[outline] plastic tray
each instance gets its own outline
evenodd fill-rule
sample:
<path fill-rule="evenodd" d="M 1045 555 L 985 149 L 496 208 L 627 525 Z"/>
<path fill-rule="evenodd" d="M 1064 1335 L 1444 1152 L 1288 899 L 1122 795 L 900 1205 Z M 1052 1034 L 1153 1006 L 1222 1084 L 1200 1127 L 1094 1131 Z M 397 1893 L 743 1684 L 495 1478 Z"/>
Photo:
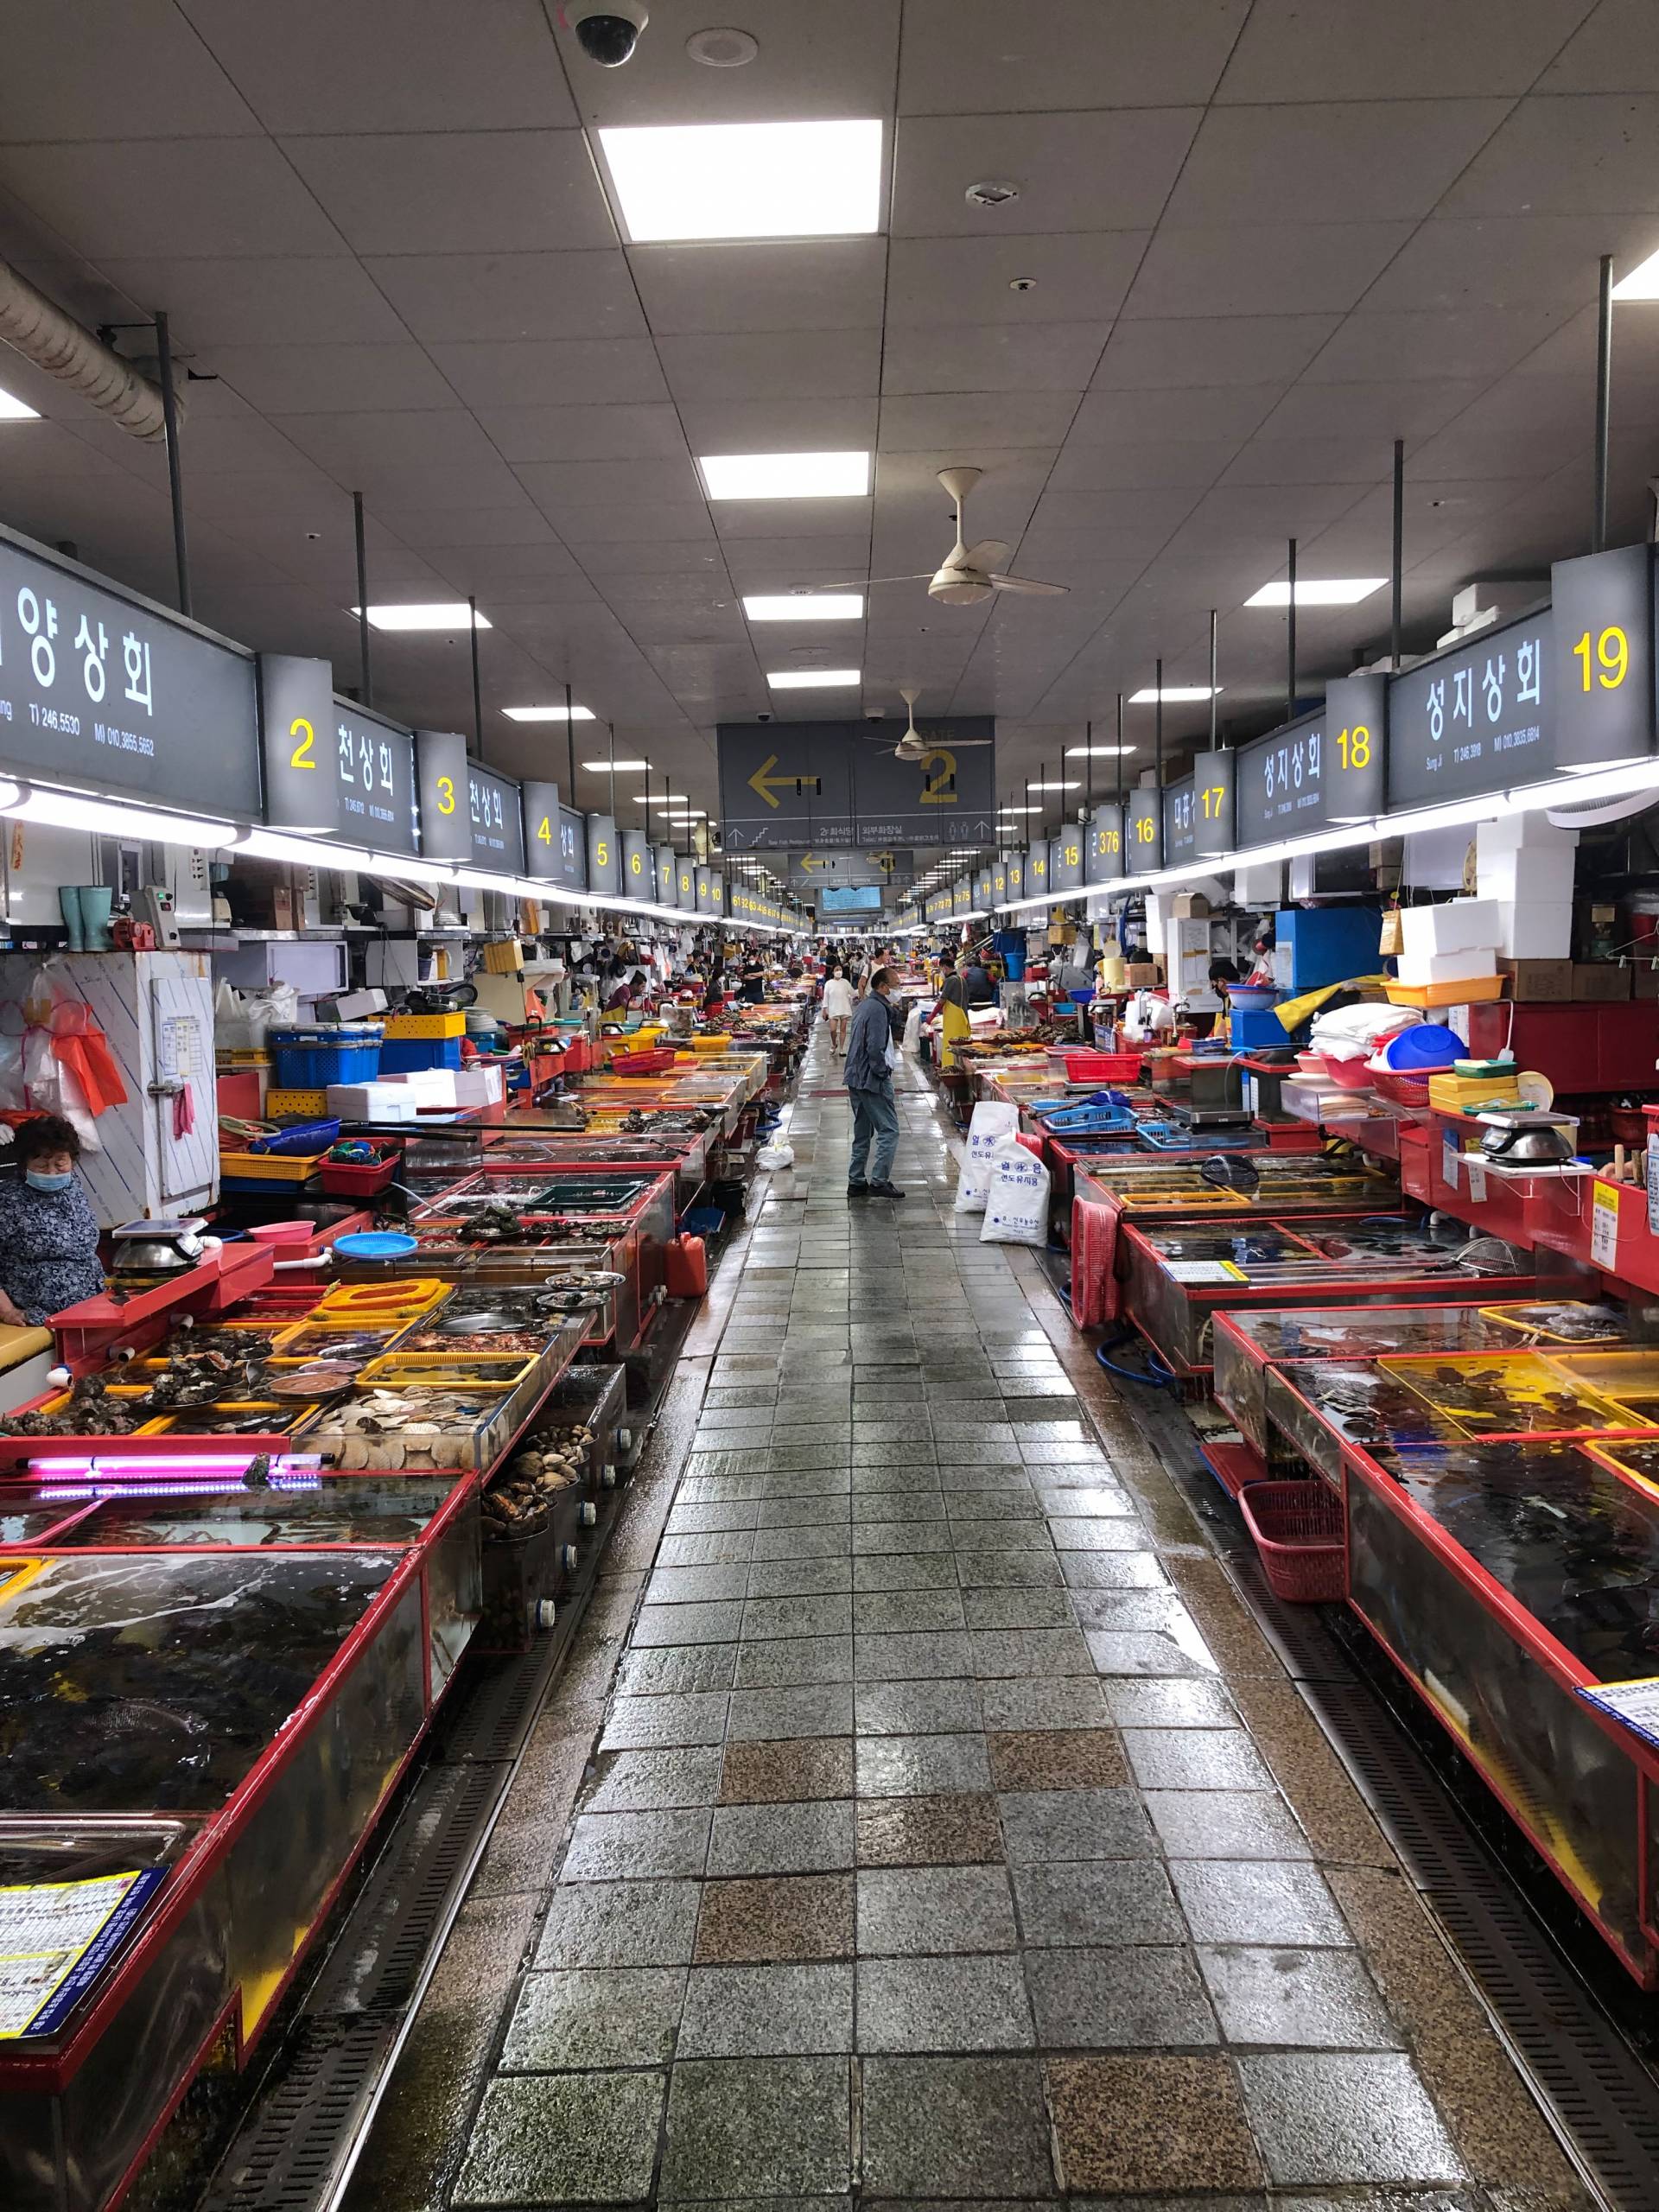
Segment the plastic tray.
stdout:
<path fill-rule="evenodd" d="M 245 1183 L 303 1183 L 315 1173 L 323 1156 L 321 1151 L 310 1154 L 220 1152 L 220 1171 L 224 1185 L 228 1188 Z"/>

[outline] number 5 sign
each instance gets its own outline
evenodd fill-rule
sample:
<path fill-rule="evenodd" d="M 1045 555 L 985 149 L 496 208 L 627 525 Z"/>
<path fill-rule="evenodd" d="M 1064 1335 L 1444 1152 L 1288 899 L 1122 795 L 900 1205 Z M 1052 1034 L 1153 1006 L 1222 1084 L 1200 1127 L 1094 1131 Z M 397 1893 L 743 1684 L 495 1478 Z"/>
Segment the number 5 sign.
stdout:
<path fill-rule="evenodd" d="M 1553 564 L 1551 621 L 1556 707 L 1555 766 L 1566 768 L 1606 765 L 1645 755 L 1653 750 L 1655 733 L 1654 579 L 1651 546 L 1638 543 Z"/>

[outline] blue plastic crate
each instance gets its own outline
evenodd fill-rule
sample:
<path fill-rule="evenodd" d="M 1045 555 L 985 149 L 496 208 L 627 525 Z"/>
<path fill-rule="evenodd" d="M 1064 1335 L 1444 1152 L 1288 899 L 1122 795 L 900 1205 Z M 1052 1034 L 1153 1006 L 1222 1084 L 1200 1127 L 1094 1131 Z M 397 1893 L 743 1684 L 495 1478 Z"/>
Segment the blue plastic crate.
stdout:
<path fill-rule="evenodd" d="M 390 1075 L 435 1069 L 460 1070 L 463 1064 L 461 1039 L 414 1039 L 386 1040 L 379 1049 L 378 1072 Z"/>
<path fill-rule="evenodd" d="M 379 1071 L 383 1046 L 380 1027 L 365 1025 L 337 1032 L 319 1029 L 271 1030 L 267 1039 L 272 1059 L 272 1083 L 278 1089 L 319 1089 L 335 1084 L 370 1080 Z"/>

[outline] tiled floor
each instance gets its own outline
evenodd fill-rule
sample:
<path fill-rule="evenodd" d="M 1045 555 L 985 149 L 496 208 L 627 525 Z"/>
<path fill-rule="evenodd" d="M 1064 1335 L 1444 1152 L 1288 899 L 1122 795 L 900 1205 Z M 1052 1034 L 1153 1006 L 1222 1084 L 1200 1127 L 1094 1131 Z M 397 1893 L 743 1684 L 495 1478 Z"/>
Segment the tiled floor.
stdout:
<path fill-rule="evenodd" d="M 624 1575 L 588 1630 L 573 1734 L 590 1729 L 571 1823 L 464 2151 L 445 2177 L 454 2206 L 864 2199 L 996 2200 L 1308 2192 L 1537 2207 L 1580 2202 L 1570 2173 L 1362 1810 L 1301 1730 L 1306 1717 L 1097 1376 L 1084 1367 L 1039 1272 L 953 1216 L 947 1128 L 912 1076 L 897 1170 L 908 1202 L 845 1202 L 846 1110 L 819 1043 L 791 1121 L 798 1161 L 713 1287 L 690 1446 L 671 1478 L 637 1612 Z"/>

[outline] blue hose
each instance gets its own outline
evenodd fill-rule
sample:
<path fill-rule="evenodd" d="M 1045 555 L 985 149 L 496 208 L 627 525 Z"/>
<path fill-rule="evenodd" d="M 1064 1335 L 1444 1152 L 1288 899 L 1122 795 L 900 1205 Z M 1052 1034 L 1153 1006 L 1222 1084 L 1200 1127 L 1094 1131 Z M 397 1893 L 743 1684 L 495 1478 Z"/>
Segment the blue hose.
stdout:
<path fill-rule="evenodd" d="M 1124 1333 L 1096 1347 L 1096 1358 L 1102 1368 L 1119 1377 L 1143 1386 L 1160 1389 L 1168 1388 L 1174 1379 L 1173 1373 L 1150 1346 L 1146 1347 L 1147 1368 L 1125 1367 L 1108 1356 L 1124 1342 Z"/>

